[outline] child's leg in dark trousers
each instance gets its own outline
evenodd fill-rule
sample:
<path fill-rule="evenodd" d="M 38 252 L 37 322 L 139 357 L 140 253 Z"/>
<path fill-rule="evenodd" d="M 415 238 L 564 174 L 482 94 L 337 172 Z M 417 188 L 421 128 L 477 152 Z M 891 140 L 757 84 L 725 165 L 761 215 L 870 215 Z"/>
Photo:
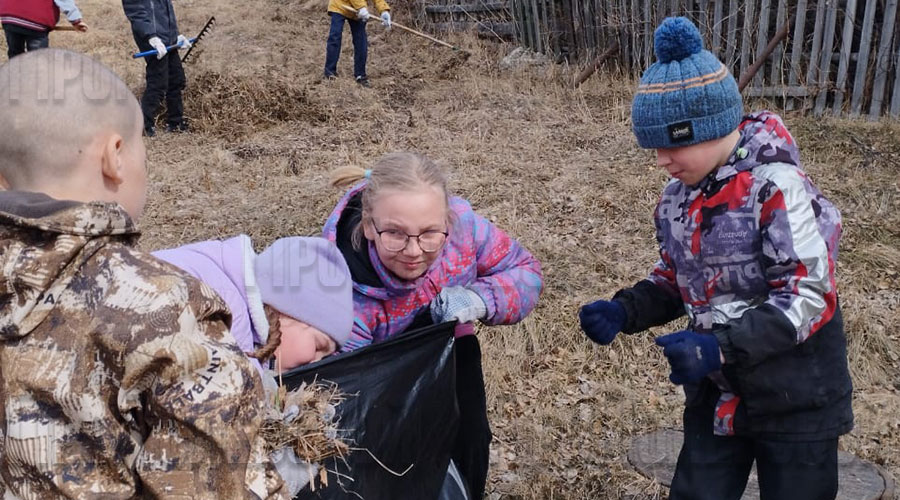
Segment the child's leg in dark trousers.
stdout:
<path fill-rule="evenodd" d="M 838 489 L 838 475 L 837 454 L 838 438 L 828 440 L 808 442 L 792 442 L 757 440 L 755 446 L 761 500 L 835 500 Z"/>
<path fill-rule="evenodd" d="M 183 93 L 186 83 L 186 78 L 181 60 L 177 52 L 166 56 L 163 60 L 168 60 L 168 84 L 166 92 L 167 118 L 167 122 L 169 126 L 176 127 L 180 126 L 184 123 Z"/>
<path fill-rule="evenodd" d="M 32 36 L 17 33 L 11 30 L 4 29 L 8 50 L 8 57 L 11 58 L 25 52 L 49 47 L 49 38 L 47 34 Z"/>
<path fill-rule="evenodd" d="M 475 335 L 468 335 L 456 339 L 457 398 L 460 414 L 459 432 L 452 457 L 467 484 L 473 499 L 483 499 L 489 464 L 489 450 L 492 436 L 487 416 L 486 400 L 479 342 Z"/>
<path fill-rule="evenodd" d="M 144 127 L 146 131 L 154 126 L 154 119 L 156 114 L 169 86 L 169 71 L 170 63 L 168 60 L 171 56 L 168 54 L 161 59 L 159 59 L 155 56 L 146 57 L 146 86 L 145 91 L 141 99 L 141 107 L 144 118 Z"/>
<path fill-rule="evenodd" d="M 354 48 L 354 78 L 361 79 L 367 78 L 366 70 L 367 58 L 367 40 L 366 23 L 361 21 L 353 20 L 348 20 L 352 36 Z"/>
<path fill-rule="evenodd" d="M 331 17 L 331 24 L 326 46 L 326 59 L 324 73 L 325 77 L 332 77 L 337 75 L 337 66 L 340 54 L 342 39 L 342 34 L 345 18 L 344 16 L 336 13 L 328 13 Z"/>
<path fill-rule="evenodd" d="M 753 462 L 754 449 L 752 441 L 746 438 L 715 436 L 713 432 L 713 407 L 705 405 L 686 408 L 684 412 L 684 443 L 679 455 L 674 478 L 670 490 L 670 500 L 739 500 L 743 494 Z"/>

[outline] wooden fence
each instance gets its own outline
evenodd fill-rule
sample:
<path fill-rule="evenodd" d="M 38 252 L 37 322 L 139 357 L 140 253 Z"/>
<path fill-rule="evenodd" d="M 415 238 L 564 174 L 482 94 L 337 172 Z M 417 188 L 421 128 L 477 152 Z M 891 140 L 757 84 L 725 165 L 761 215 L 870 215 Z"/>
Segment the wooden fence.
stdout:
<path fill-rule="evenodd" d="M 805 108 L 817 115 L 828 113 L 855 116 L 866 114 L 874 120 L 885 114 L 900 118 L 900 46 L 896 0 L 497 0 L 427 0 L 425 9 L 453 11 L 462 20 L 477 24 L 478 18 L 469 7 L 492 4 L 493 23 L 498 26 L 511 19 L 516 39 L 523 45 L 561 60 L 582 64 L 594 58 L 615 42 L 619 44 L 615 67 L 626 74 L 637 75 L 653 61 L 653 31 L 663 18 L 674 15 L 688 16 L 697 24 L 704 36 L 706 47 L 724 62 L 738 78 L 758 58 L 780 27 L 789 22 L 790 33 L 767 59 L 743 93 L 748 96 L 763 97 L 777 101 L 788 109 Z"/>
<path fill-rule="evenodd" d="M 432 30 L 441 32 L 446 31 L 461 31 L 474 30 L 481 35 L 509 40 L 516 38 L 516 30 L 514 22 L 508 9 L 509 0 L 424 0 L 420 6 L 420 12 L 424 14 L 426 22 Z"/>

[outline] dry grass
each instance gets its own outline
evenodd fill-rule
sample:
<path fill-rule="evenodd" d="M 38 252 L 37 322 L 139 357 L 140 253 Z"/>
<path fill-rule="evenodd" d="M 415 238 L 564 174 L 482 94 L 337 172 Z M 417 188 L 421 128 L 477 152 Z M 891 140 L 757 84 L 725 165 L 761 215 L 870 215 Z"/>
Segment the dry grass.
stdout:
<path fill-rule="evenodd" d="M 277 399 L 267 406 L 267 411 L 261 433 L 266 445 L 266 451 L 270 452 L 288 447 L 293 448 L 296 455 L 307 463 L 316 464 L 334 456 L 343 457 L 349 453 L 351 447 L 341 439 L 340 421 L 335 418 L 336 408 L 346 397 L 336 385 L 325 383 L 317 383 L 312 385 L 302 384 L 299 388 L 286 392 L 283 386 L 279 389 Z M 285 410 L 296 406 L 298 413 L 290 422 L 285 422 L 283 416 Z"/>
<path fill-rule="evenodd" d="M 164 135 L 149 142 L 151 189 L 142 245 L 151 249 L 246 231 L 260 246 L 283 234 L 316 234 L 341 193 L 326 186 L 330 169 L 347 164 L 366 165 L 385 152 L 412 149 L 431 155 L 451 170 L 456 191 L 532 250 L 544 264 L 547 288 L 536 312 L 518 326 L 481 329 L 490 413 L 495 435 L 489 490 L 497 499 L 663 498 L 667 490 L 630 469 L 624 458 L 630 436 L 662 426 L 679 426 L 682 395 L 667 380 L 667 366 L 649 335 L 626 336 L 605 349 L 590 344 L 577 327 L 576 312 L 579 305 L 631 284 L 645 275 L 656 258 L 651 213 L 665 179 L 648 152 L 637 149 L 627 122 L 633 81 L 595 77 L 575 92 L 560 84 L 572 75 L 568 68 L 505 73 L 496 68 L 499 59 L 513 48 L 462 36 L 452 37 L 452 43 L 471 48 L 474 54 L 464 65 L 454 65 L 451 52 L 396 30 L 386 35 L 376 24 L 370 27 L 369 73 L 374 89 L 361 89 L 351 81 L 352 54 L 346 34 L 338 81 L 320 83 L 328 23 L 322 10 L 303 10 L 305 2 L 188 0 L 177 4 L 183 30 L 199 29 L 208 16 L 215 13 L 220 25 L 206 41 L 205 53 L 187 68 L 190 87 L 186 108 L 198 131 L 190 135 Z M 900 183 L 898 126 L 785 116 L 800 144 L 809 174 L 844 213 L 845 232 L 838 272 L 856 390 L 857 429 L 841 440 L 842 447 L 885 467 L 900 478 L 900 362 Z M 125 56 L 134 46 L 118 1 L 80 0 L 94 31 L 88 36 L 54 33 L 52 44 L 85 50 L 109 64 L 140 94 L 143 66 Z M 394 14 L 402 23 L 406 10 L 395 4 Z"/>

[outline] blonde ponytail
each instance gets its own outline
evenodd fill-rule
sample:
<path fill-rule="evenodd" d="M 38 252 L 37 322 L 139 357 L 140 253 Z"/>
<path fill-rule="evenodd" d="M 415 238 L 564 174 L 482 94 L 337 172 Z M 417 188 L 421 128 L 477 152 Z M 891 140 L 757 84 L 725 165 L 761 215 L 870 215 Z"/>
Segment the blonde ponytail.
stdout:
<path fill-rule="evenodd" d="M 334 170 L 331 175 L 331 186 L 339 188 L 344 188 L 349 187 L 357 183 L 366 177 L 366 170 L 357 166 L 343 166 Z"/>

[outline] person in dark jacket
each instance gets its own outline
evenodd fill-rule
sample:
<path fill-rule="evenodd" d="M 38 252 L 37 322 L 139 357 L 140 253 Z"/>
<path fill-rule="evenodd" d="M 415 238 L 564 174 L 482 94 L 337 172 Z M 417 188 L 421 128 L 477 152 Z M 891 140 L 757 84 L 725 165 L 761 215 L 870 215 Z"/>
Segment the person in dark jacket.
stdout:
<path fill-rule="evenodd" d="M 61 11 L 65 13 L 68 21 L 80 32 L 87 32 L 88 26 L 84 23 L 82 14 L 73 0 L 0 0 L 0 17 L 8 47 L 8 57 L 11 58 L 24 52 L 49 47 L 49 31 L 53 29 L 59 21 Z"/>
<path fill-rule="evenodd" d="M 155 118 L 161 103 L 165 98 L 167 115 L 166 130 L 172 132 L 186 132 L 188 128 L 184 115 L 182 93 L 187 83 L 181 60 L 177 52 L 169 53 L 166 48 L 176 44 L 181 49 L 189 49 L 191 45 L 189 39 L 179 33 L 174 9 L 171 0 L 123 0 L 124 11 L 131 24 L 133 36 L 140 51 L 156 50 L 157 56 L 146 57 L 146 88 L 141 100 L 141 104 L 144 120 L 144 134 L 151 137 L 155 135 Z"/>
<path fill-rule="evenodd" d="M 685 389 L 684 439 L 670 493 L 670 499 L 740 499 L 755 460 L 762 499 L 834 499 L 837 492 L 837 438 L 853 429 L 852 385 L 847 362 L 846 341 L 834 278 L 841 224 L 839 212 L 815 187 L 800 167 L 798 146 L 778 116 L 765 111 L 744 116 L 741 95 L 729 70 L 704 47 L 698 30 L 687 18 L 668 18 L 655 31 L 655 49 L 658 61 L 645 70 L 632 105 L 633 130 L 641 147 L 657 150 L 657 163 L 671 175 L 654 214 L 661 257 L 647 279 L 616 293 L 611 301 L 600 300 L 583 307 L 579 313 L 582 329 L 595 343 L 611 344 L 618 332 L 633 333 L 667 323 L 687 313 L 688 327 L 656 339 L 671 367 L 670 380 Z"/>

